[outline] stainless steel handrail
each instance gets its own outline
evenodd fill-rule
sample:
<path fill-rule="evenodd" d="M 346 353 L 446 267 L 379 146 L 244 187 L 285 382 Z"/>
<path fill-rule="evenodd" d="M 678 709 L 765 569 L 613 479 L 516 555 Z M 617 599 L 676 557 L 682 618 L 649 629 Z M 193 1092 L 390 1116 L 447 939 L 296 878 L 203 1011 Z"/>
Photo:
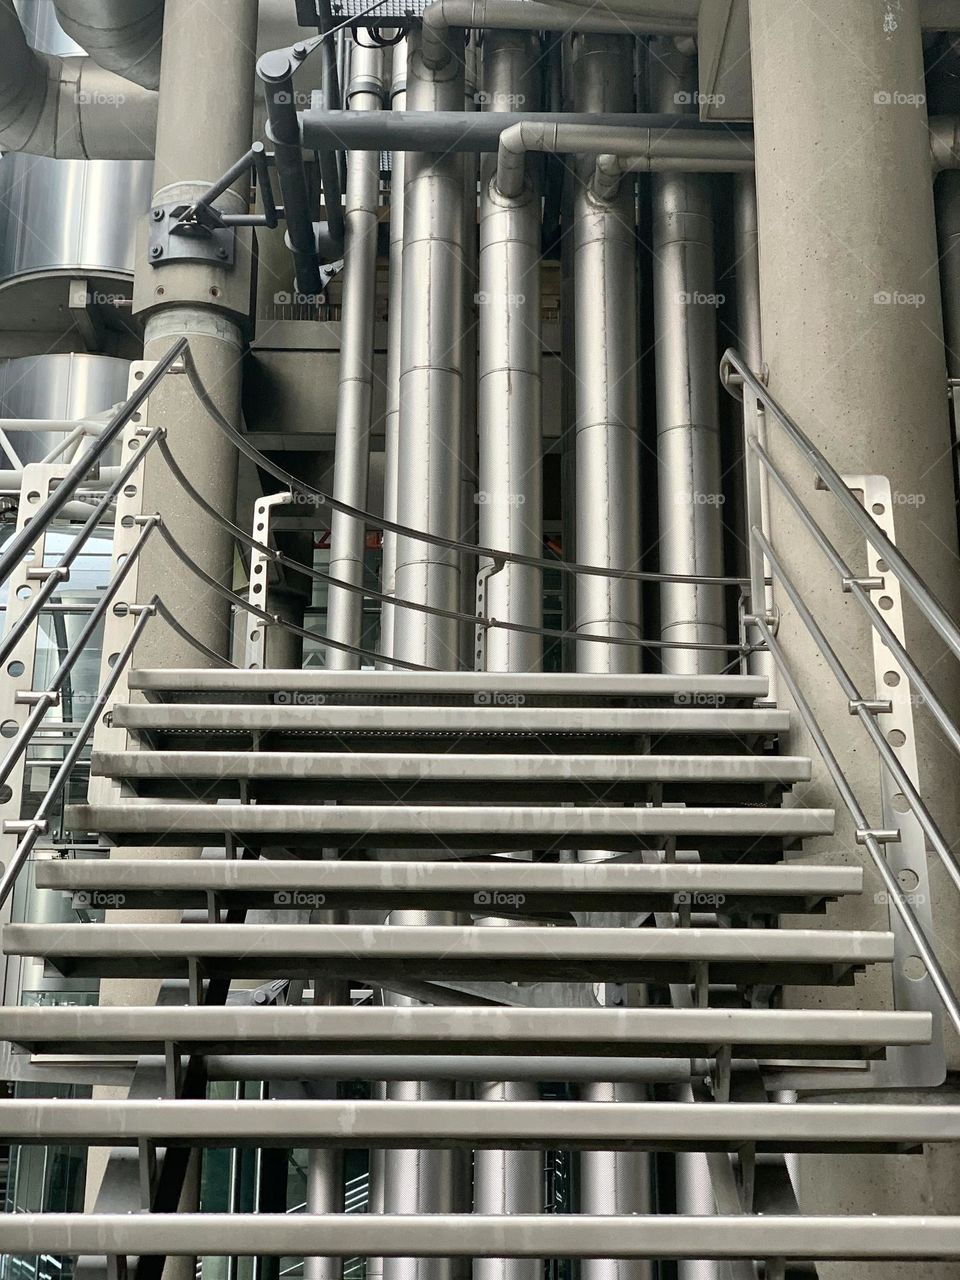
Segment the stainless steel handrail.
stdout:
<path fill-rule="evenodd" d="M 857 839 L 867 850 L 955 1028 L 960 1032 L 960 1002 L 939 962 L 933 945 L 884 856 L 880 831 L 872 827 L 838 759 L 788 663 L 765 602 L 766 564 L 799 616 L 877 752 L 879 762 L 888 770 L 956 888 L 960 890 L 960 864 L 925 804 L 916 785 L 886 739 L 871 710 L 778 555 L 768 532 L 761 527 L 760 478 L 762 468 L 774 481 L 800 521 L 865 612 L 870 623 L 924 699 L 954 748 L 960 750 L 960 732 L 898 637 L 791 484 L 779 470 L 759 438 L 756 413 L 748 412 L 747 392 L 765 410 L 764 421 L 779 424 L 827 489 L 832 493 L 950 649 L 960 656 L 960 630 L 918 573 L 868 513 L 833 466 L 766 389 L 737 352 L 728 349 L 721 364 L 721 381 L 732 395 L 739 386 L 744 404 L 744 452 L 747 475 L 747 534 L 750 565 L 749 622 L 764 641 L 833 782 L 856 826 Z"/>
<path fill-rule="evenodd" d="M 852 491 L 826 457 L 779 404 L 736 351 L 730 348 L 724 355 L 720 366 L 722 383 L 734 395 L 733 387 L 739 385 L 750 391 L 791 440 L 815 473 L 883 559 L 930 623 L 956 656 L 960 659 L 960 628 L 919 574 L 858 500 Z M 739 381 L 731 377 L 731 370 L 738 376 Z"/>
<path fill-rule="evenodd" d="M 129 479 L 140 467 L 145 457 L 156 443 L 166 433 L 160 428 L 155 428 L 149 433 L 141 447 L 120 470 L 116 478 L 104 493 L 71 543 L 55 565 L 46 570 L 47 576 L 26 609 L 0 643 L 0 666 L 4 663 L 56 590 L 68 580 L 70 568 L 95 532 L 103 516 Z M 27 527 L 35 540 L 38 535 L 32 520 Z"/>
<path fill-rule="evenodd" d="M 27 525 L 11 539 L 0 556 L 0 585 L 6 581 L 13 569 L 36 540 L 49 526 L 72 498 L 76 490 L 92 468 L 106 452 L 154 389 L 172 367 L 188 350 L 188 340 L 181 337 L 142 380 L 127 400 L 115 410 L 103 432 L 95 439 L 90 449 L 73 464 L 58 486 L 40 507 Z"/>

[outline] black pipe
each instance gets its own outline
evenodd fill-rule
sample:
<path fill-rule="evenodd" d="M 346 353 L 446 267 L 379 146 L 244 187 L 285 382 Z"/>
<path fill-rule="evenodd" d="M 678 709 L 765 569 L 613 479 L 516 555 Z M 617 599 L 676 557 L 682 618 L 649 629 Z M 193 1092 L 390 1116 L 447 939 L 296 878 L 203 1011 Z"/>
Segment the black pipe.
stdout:
<path fill-rule="evenodd" d="M 524 122 L 646 129 L 678 129 L 677 116 L 652 114 L 535 113 L 442 111 L 432 112 L 364 112 L 307 110 L 300 115 L 303 146 L 314 151 L 334 147 L 349 150 L 431 152 L 496 152 L 500 136 L 509 127 Z M 681 131 L 683 136 L 693 133 L 734 132 L 752 138 L 752 129 L 738 130 L 727 124 L 685 124 Z"/>
<path fill-rule="evenodd" d="M 263 83 L 268 117 L 267 136 L 273 145 L 274 162 L 280 185 L 287 227 L 287 240 L 294 257 L 298 292 L 318 296 L 322 291 L 316 236 L 310 203 L 293 84 L 294 63 L 287 50 L 278 50 L 262 56 L 258 64 L 258 75 Z"/>

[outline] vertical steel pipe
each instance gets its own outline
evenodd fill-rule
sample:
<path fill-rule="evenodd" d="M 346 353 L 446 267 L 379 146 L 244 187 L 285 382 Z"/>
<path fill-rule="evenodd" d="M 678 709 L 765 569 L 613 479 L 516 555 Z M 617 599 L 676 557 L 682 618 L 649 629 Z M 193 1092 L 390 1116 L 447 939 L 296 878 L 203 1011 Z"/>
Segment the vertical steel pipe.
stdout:
<path fill-rule="evenodd" d="M 475 543 L 478 535 L 478 338 L 478 155 L 466 152 L 463 157 L 464 201 L 464 266 L 465 284 L 463 294 L 463 407 L 461 423 L 461 452 L 460 539 L 468 543 Z M 464 111 L 470 113 L 480 110 L 479 76 L 480 48 L 478 35 L 470 32 L 464 50 Z M 476 608 L 477 558 L 466 553 L 460 558 L 460 608 L 462 613 L 473 615 Z M 478 664 L 477 628 L 467 620 L 460 623 L 460 645 L 461 667 L 472 671 Z"/>
<path fill-rule="evenodd" d="M 577 158 L 573 206 L 576 379 L 576 554 L 582 562 L 634 571 L 640 567 L 640 455 L 638 389 L 638 300 L 634 181 L 627 179 L 612 201 L 599 201 L 589 188 L 596 158 Z M 574 45 L 574 91 L 577 111 L 632 111 L 634 100 L 634 41 L 612 36 L 577 36 Z M 596 1151 L 581 1155 L 580 1211 L 585 1214 L 631 1214 L 650 1212 L 649 1156 Z M 577 631 L 640 638 L 641 604 L 638 582 L 588 576 L 577 581 Z M 577 669 L 592 672 L 627 672 L 640 670 L 639 648 L 579 642 Z M 581 1280 L 652 1280 L 653 1270 L 647 1261 L 600 1258 L 581 1261 Z M 628 1101 L 637 1098 L 632 1086 L 600 1082 L 581 1086 L 581 1098 L 596 1102 Z M 580 860 L 595 860 L 605 854 L 581 849 Z"/>
<path fill-rule="evenodd" d="M 403 280 L 402 273 L 405 153 L 394 151 L 391 158 L 389 241 L 389 284 L 384 435 L 384 490 L 383 507 L 385 519 L 398 523 L 397 493 L 398 489 L 399 419 Z M 391 110 L 405 110 L 407 45 L 404 39 L 392 49 Z M 381 593 L 392 597 L 395 592 L 397 536 L 384 528 L 382 544 Z M 393 653 L 394 605 L 384 601 L 381 611 L 380 652 L 387 657 Z"/>
<path fill-rule="evenodd" d="M 397 463 L 397 509 L 400 522 L 456 539 L 460 530 L 462 459 L 465 184 L 462 158 L 454 154 L 409 153 L 405 159 L 401 331 Z M 449 1150 L 404 1150 L 384 1153 L 384 1212 L 389 1213 L 448 1213 L 456 1207 L 459 1184 L 455 1153 Z M 456 611 L 460 601 L 460 565 L 457 555 L 402 536 L 397 541 L 395 596 Z M 395 606 L 393 652 L 398 657 L 440 669 L 458 668 L 461 632 L 458 623 Z M 407 105 L 412 111 L 463 110 L 464 68 L 452 59 L 439 69 L 426 68 L 421 55 L 418 31 L 407 37 Z M 455 1269 L 451 1259 L 384 1258 L 383 1280 L 451 1280 Z M 388 1083 L 387 1098 L 398 1100 L 450 1100 L 455 1092 L 449 1081 L 410 1081 Z M 447 913 L 395 912 L 389 921 L 401 925 L 453 923 Z M 392 997 L 390 1003 L 411 1003 L 405 997 Z"/>
<path fill-rule="evenodd" d="M 539 164 L 529 160 L 525 188 L 518 198 L 504 198 L 496 188 L 496 156 L 485 155 L 480 169 L 479 329 L 479 489 L 480 537 L 482 544 L 534 557 L 541 554 L 542 502 L 540 276 L 541 230 Z M 478 1214 L 535 1214 L 542 1211 L 543 1161 L 538 1151 L 477 1150 L 474 1156 L 474 1212 Z M 539 109 L 538 44 L 529 33 L 487 32 L 483 50 L 482 108 L 487 111 Z M 496 570 L 488 561 L 484 563 L 484 614 L 534 626 L 542 625 L 542 574 L 538 569 L 508 564 Z M 487 671 L 534 671 L 542 664 L 542 644 L 538 636 L 492 630 L 485 637 L 484 666 Z M 477 1259 L 473 1263 L 473 1280 L 538 1280 L 543 1265 L 536 1259 Z M 476 1087 L 475 1098 L 488 1101 L 536 1101 L 540 1094 L 535 1082 L 487 1082 Z M 503 925 L 511 922 L 493 917 L 480 924 Z"/>
<path fill-rule="evenodd" d="M 483 545 L 533 557 L 542 555 L 542 477 L 540 286 L 541 231 L 539 164 L 528 160 L 526 186 L 520 198 L 504 198 L 495 187 L 496 157 L 488 154 L 482 160 L 479 280 L 479 348 L 480 540 Z M 485 110 L 519 109 L 513 104 L 522 99 L 522 110 L 538 110 L 537 42 L 527 33 L 488 33 L 484 43 L 483 104 Z M 537 627 L 542 626 L 542 573 L 538 568 L 506 563 L 496 571 L 487 560 L 484 587 L 486 616 Z M 537 671 L 543 656 L 540 636 L 495 630 L 486 633 L 485 669 L 489 671 Z"/>
<path fill-rule="evenodd" d="M 719 441 L 719 384 L 717 374 L 717 298 L 715 287 L 712 179 L 704 174 L 664 173 L 653 176 L 653 229 L 660 569 L 664 573 L 718 576 L 723 573 L 722 474 Z M 661 587 L 661 640 L 688 643 L 722 643 L 725 639 L 725 601 L 722 587 L 667 583 Z M 696 107 L 697 75 L 695 60 L 679 52 L 673 40 L 655 39 L 650 46 L 653 110 L 683 114 Z M 668 648 L 663 651 L 663 670 L 685 674 L 718 672 L 725 663 L 720 652 Z"/>
<path fill-rule="evenodd" d="M 637 271 L 634 181 L 624 181 L 615 199 L 599 201 L 590 189 L 596 156 L 577 158 L 574 203 L 574 281 L 576 316 L 576 554 L 580 562 L 631 571 L 640 568 L 640 448 L 638 423 Z M 633 110 L 633 40 L 610 36 L 578 36 L 575 40 L 575 99 L 578 112 L 620 112 Z M 584 575 L 577 582 L 577 631 L 641 638 L 641 600 L 637 581 Z M 578 643 L 578 670 L 592 672 L 638 671 L 639 651 L 631 646 Z"/>
<path fill-rule="evenodd" d="M 341 318 L 341 340 L 333 491 L 339 501 L 367 510 L 374 371 L 374 343 L 380 174 L 379 152 L 352 151 L 349 155 Z M 331 514 L 330 576 L 360 587 L 363 583 L 366 536 L 365 523 L 335 511 Z M 351 79 L 347 94 L 349 110 L 380 111 L 383 102 L 383 50 L 358 43 L 353 50 Z M 342 644 L 361 645 L 363 596 L 343 588 L 331 587 L 328 598 L 327 635 Z M 359 657 L 341 650 L 329 649 L 325 660 L 330 669 L 358 668 Z"/>
<path fill-rule="evenodd" d="M 463 394 L 464 186 L 462 157 L 456 154 L 408 153 L 405 164 L 405 189 L 402 316 L 398 464 L 398 509 L 402 523 L 456 539 L 461 527 L 461 470 Z M 460 564 L 458 554 L 403 536 L 397 545 L 396 596 L 457 611 L 460 603 Z M 394 656 L 442 670 L 459 667 L 460 628 L 455 621 L 397 607 L 394 614 Z M 452 60 L 438 70 L 427 69 L 420 54 L 418 32 L 408 37 L 407 106 L 411 111 L 463 110 L 463 67 Z"/>

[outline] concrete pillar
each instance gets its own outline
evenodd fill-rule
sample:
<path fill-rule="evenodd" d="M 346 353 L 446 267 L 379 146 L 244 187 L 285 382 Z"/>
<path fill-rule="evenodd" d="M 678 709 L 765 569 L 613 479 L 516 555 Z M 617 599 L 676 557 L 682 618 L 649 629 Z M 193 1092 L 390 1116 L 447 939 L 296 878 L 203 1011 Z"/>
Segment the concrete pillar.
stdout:
<path fill-rule="evenodd" d="M 154 206 L 194 199 L 218 178 L 251 146 L 258 0 L 166 0 L 157 139 Z M 199 373 L 218 408 L 235 424 L 240 422 L 243 340 L 235 311 L 228 314 L 217 302 L 232 292 L 228 269 L 210 265 L 176 264 L 157 269 L 145 262 L 138 270 L 137 297 L 151 299 L 146 320 L 144 359 L 159 359 L 180 336 L 187 336 Z M 235 519 L 238 454 L 200 404 L 184 375 L 169 375 L 150 398 L 149 423 L 166 427 L 168 446 L 191 481 L 218 510 Z M 230 605 L 201 584 L 153 535 L 139 567 L 138 599 L 145 602 L 156 592 L 191 635 L 224 655 L 229 651 Z M 232 585 L 234 540 L 198 509 L 173 481 L 165 461 L 154 451 L 143 466 L 143 511 L 160 513 L 168 528 L 200 567 L 220 582 Z M 160 621 L 152 623 L 134 655 L 133 666 L 204 666 L 204 658 Z M 153 1005 L 160 985 L 154 980 L 107 980 L 100 985 L 101 1005 Z M 109 1151 L 93 1148 L 87 1171 L 87 1205 L 97 1202 Z M 167 1260 L 164 1280 L 192 1280 L 195 1262 L 187 1257 Z M 248 212 L 244 178 L 216 204 L 233 212 Z M 180 1208 L 196 1208 L 200 1188 L 194 1173 L 186 1185 Z M 160 910 L 137 915 L 138 922 L 168 922 L 180 913 Z M 165 858 L 199 856 L 199 849 L 163 850 Z M 126 857 L 155 857 L 156 849 L 127 850 Z M 133 917 L 118 911 L 110 919 L 119 924 Z"/>
<path fill-rule="evenodd" d="M 157 137 L 154 206 L 195 199 L 249 148 L 252 136 L 258 0 L 213 0 L 198 6 L 190 0 L 170 0 L 166 7 Z M 231 295 L 232 269 L 208 265 L 175 264 L 158 268 L 144 263 L 138 283 L 138 298 L 152 298 L 145 331 L 145 359 L 155 359 L 167 351 L 176 337 L 187 336 L 201 377 L 221 411 L 234 423 L 239 423 L 243 344 L 236 311 L 221 305 Z M 237 452 L 207 415 L 183 375 L 166 378 L 151 400 L 149 421 L 166 427 L 169 445 L 185 473 L 211 503 L 230 518 L 235 518 Z M 144 466 L 144 510 L 160 512 L 171 532 L 203 569 L 228 587 L 232 583 L 234 552 L 231 537 L 198 511 L 196 505 L 173 484 L 164 463 L 155 452 Z M 216 650 L 227 653 L 230 605 L 207 589 L 154 540 L 142 563 L 139 596 L 145 600 L 156 590 L 192 635 Z M 149 628 L 135 658 L 138 666 L 206 665 L 196 651 L 158 622 Z M 242 179 L 216 203 L 224 210 L 247 213 L 247 179 Z"/>
<path fill-rule="evenodd" d="M 927 134 L 918 0 L 812 0 L 801 9 L 775 0 L 751 0 L 763 343 L 772 392 L 843 474 L 877 472 L 888 475 L 899 498 L 894 512 L 899 545 L 956 616 L 960 597 L 931 176 Z M 960 1194 L 956 1151 L 927 1162 L 889 1157 L 804 1158 L 800 1190 L 803 1212 L 956 1213 Z M 875 684 L 868 625 L 773 488 L 771 496 L 772 539 L 791 575 L 867 697 Z M 781 590 L 781 643 L 868 814 L 880 816 L 878 760 Z M 864 565 L 863 543 L 767 417 L 770 450 L 835 544 L 856 565 Z M 916 712 L 921 789 L 949 839 L 956 839 L 955 768 L 946 766 L 942 742 L 919 707 Z M 906 610 L 907 646 L 919 664 L 955 703 L 954 667 L 913 609 Z M 956 987 L 957 899 L 930 855 L 932 904 L 940 954 Z M 865 894 L 830 914 L 831 927 L 884 927 L 888 911 L 874 875 L 868 874 Z M 817 1004 L 850 1003 L 867 1009 L 889 1001 L 889 983 L 876 974 L 844 995 L 812 996 Z M 837 836 L 821 844 L 823 860 L 859 859 L 851 824 L 838 807 Z M 960 1276 L 958 1265 L 911 1264 L 882 1267 L 885 1278 Z M 837 804 L 837 796 L 816 759 L 814 784 L 797 797 L 798 804 Z M 857 1263 L 821 1266 L 825 1280 L 867 1280 L 879 1268 Z M 816 754 L 798 728 L 788 749 Z"/>

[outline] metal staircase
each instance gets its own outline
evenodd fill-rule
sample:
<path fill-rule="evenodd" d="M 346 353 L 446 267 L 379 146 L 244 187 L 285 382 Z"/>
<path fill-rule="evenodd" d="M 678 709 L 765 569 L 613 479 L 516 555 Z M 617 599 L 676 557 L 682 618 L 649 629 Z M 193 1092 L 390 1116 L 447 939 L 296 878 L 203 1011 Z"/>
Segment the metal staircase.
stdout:
<path fill-rule="evenodd" d="M 762 1156 L 803 1151 L 905 1151 L 960 1138 L 960 1107 L 779 1105 L 743 1084 L 795 1065 L 863 1065 L 891 1048 L 930 1041 L 929 1014 L 856 1008 L 788 1009 L 780 997 L 785 986 L 837 987 L 894 958 L 893 934 L 793 926 L 863 886 L 860 867 L 791 862 L 805 838 L 831 834 L 834 813 L 802 804 L 810 761 L 774 754 L 787 714 L 763 704 L 767 682 L 756 677 L 582 677 L 197 670 L 131 672 L 139 702 L 114 707 L 112 725 L 128 730 L 131 749 L 94 755 L 92 774 L 119 794 L 70 811 L 67 824 L 113 845 L 112 857 L 38 862 L 37 886 L 70 895 L 78 924 L 8 924 L 2 939 L 6 953 L 38 958 L 62 976 L 187 980 L 157 1005 L 2 1009 L 0 1035 L 42 1064 L 65 1056 L 137 1061 L 161 1087 L 126 1101 L 2 1102 L 3 1134 L 14 1143 L 108 1144 L 138 1150 L 140 1201 L 83 1215 L 22 1215 L 0 1222 L 3 1249 L 139 1257 L 186 1254 L 714 1258 L 770 1259 L 767 1273 L 801 1258 L 952 1256 L 960 1223 L 840 1218 L 813 1221 L 762 1212 Z M 468 1214 L 417 1216 L 181 1212 L 170 1222 L 179 1189 L 158 1167 L 158 1153 L 219 1147 L 269 1149 L 293 1146 L 707 1152 L 724 1161 L 739 1207 L 712 1217 L 496 1217 Z M 547 1079 L 643 1081 L 649 1100 L 626 1102 L 219 1101 L 205 1097 L 207 1081 L 244 1069 L 256 1077 Z M 99 909 L 183 910 L 182 923 L 99 922 Z M 449 911 L 453 924 L 389 924 L 391 911 Z M 145 858 L 146 846 L 206 846 L 202 859 Z M 331 982 L 353 994 L 344 1006 L 317 1003 Z M 372 991 L 409 997 L 401 1006 L 371 1005 Z M 693 1101 L 675 1101 L 679 1083 L 694 1084 Z"/>
<path fill-rule="evenodd" d="M 83 988 L 82 999 L 24 1003 L 10 975 L 0 1021 L 6 1080 L 123 1086 L 120 1097 L 0 1099 L 0 1138 L 15 1146 L 112 1148 L 99 1191 L 86 1212 L 0 1214 L 0 1253 L 76 1259 L 76 1276 L 159 1280 L 168 1258 L 194 1259 L 253 1258 L 253 1280 L 277 1280 L 281 1258 L 310 1278 L 390 1271 L 392 1259 L 453 1259 L 453 1265 L 416 1267 L 421 1280 L 464 1280 L 472 1259 L 585 1260 L 661 1261 L 660 1280 L 685 1260 L 715 1259 L 723 1280 L 798 1279 L 820 1261 L 960 1259 L 960 1217 L 802 1214 L 794 1157 L 810 1153 L 907 1154 L 960 1139 L 960 1109 L 935 1089 L 944 1078 L 943 1014 L 960 1030 L 960 1003 L 938 957 L 926 878 L 929 853 L 960 886 L 960 866 L 920 794 L 908 697 L 912 688 L 952 744 L 960 735 L 901 641 L 900 587 L 958 657 L 960 632 L 850 488 L 732 352 L 722 370 L 728 389 L 742 388 L 751 516 L 751 583 L 741 614 L 740 675 L 616 675 L 264 669 L 262 632 L 289 625 L 263 607 L 266 566 L 283 562 L 259 505 L 252 537 L 226 523 L 252 554 L 248 601 L 196 569 L 158 515 L 143 511 L 131 458 L 58 562 L 45 553 L 44 536 L 113 439 L 141 459 L 154 448 L 170 461 L 162 430 L 149 426 L 149 391 L 166 374 L 187 374 L 214 422 L 256 462 L 266 461 L 216 412 L 181 341 L 158 366 L 135 370 L 134 391 L 84 461 L 32 468 L 34 493 L 0 562 L 9 597 L 3 660 L 0 779 L 2 948 L 15 979 L 21 965 Z M 871 576 L 856 575 L 810 515 L 806 526 L 875 630 L 878 696 L 857 686 L 785 572 L 762 526 L 760 470 L 806 511 L 761 444 L 760 405 L 866 535 Z M 254 619 L 248 669 L 138 670 L 137 647 L 155 619 L 190 639 L 159 595 L 138 603 L 137 560 L 153 535 L 210 591 Z M 883 803 L 860 798 L 785 656 L 769 579 L 786 593 L 876 751 Z M 45 689 L 35 687 L 37 621 L 76 554 L 116 498 L 114 574 Z M 36 740 L 70 688 L 71 671 L 101 621 L 105 623 L 100 688 L 72 739 L 40 799 L 23 803 Z M 535 1213 L 492 1213 L 469 1179 L 485 1152 L 544 1152 L 542 1172 L 566 1160 Z M 453 1153 L 443 1211 L 382 1211 L 389 1151 Z M 704 1161 L 714 1213 L 672 1211 L 668 1200 L 620 1200 L 619 1162 L 645 1159 L 670 1186 L 682 1161 Z M 233 1169 L 254 1152 L 256 1189 L 223 1213 L 197 1190 L 195 1168 L 225 1147 Z M 876 929 L 824 927 L 864 891 L 872 864 Z M 307 1195 L 286 1202 L 287 1154 L 308 1153 Z M 321 1172 L 348 1152 L 369 1152 L 367 1167 L 322 1186 Z M 45 902 L 37 920 L 9 910 L 22 876 Z M 756 655 L 770 661 L 792 709 L 776 704 L 767 677 L 747 673 Z M 787 733 L 800 726 L 821 760 L 788 754 Z M 277 479 L 325 506 L 328 499 L 270 463 Z M 74 776 L 92 740 L 89 795 L 78 794 Z M 602 1183 L 577 1199 L 577 1167 Z M 840 797 L 844 822 L 810 796 Z M 369 1184 L 367 1212 L 343 1193 Z M 568 574 L 608 572 L 564 562 Z"/>

